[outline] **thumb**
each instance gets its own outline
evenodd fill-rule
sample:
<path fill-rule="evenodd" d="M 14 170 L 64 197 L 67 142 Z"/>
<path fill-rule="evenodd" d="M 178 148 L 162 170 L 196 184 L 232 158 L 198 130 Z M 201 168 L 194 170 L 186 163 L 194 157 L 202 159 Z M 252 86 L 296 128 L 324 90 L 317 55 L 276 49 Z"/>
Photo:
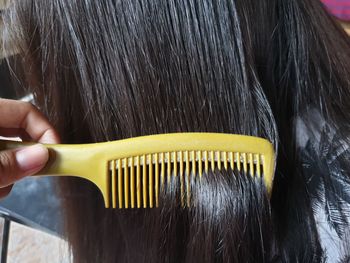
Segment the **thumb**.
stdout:
<path fill-rule="evenodd" d="M 0 152 L 0 188 L 10 185 L 25 176 L 32 175 L 41 170 L 45 165 L 48 160 L 49 156 L 48 150 L 42 145 L 39 144 L 31 146 L 13 150 L 8 150 Z"/>

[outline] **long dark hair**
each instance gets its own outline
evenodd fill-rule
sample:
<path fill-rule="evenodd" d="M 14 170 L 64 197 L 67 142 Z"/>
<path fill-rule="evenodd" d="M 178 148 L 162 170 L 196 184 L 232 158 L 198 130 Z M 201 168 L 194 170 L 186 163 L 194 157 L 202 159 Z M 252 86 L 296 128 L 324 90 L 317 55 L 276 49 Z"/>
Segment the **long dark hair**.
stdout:
<path fill-rule="evenodd" d="M 104 210 L 101 196 L 93 186 L 78 179 L 60 180 L 67 233 L 75 262 L 320 262 L 327 259 L 327 251 L 321 243 L 318 216 L 320 210 L 325 216 L 328 225 L 336 233 L 334 238 L 342 238 L 348 230 L 349 178 L 349 133 L 350 43 L 342 29 L 331 19 L 316 0 L 265 1 L 245 0 L 191 0 L 181 1 L 169 0 L 119 1 L 21 0 L 15 2 L 5 17 L 9 35 L 18 42 L 25 74 L 23 83 L 33 91 L 37 102 L 61 131 L 64 142 L 73 143 L 104 141 L 157 133 L 198 131 L 235 133 L 264 137 L 275 145 L 277 156 L 273 196 L 269 199 L 262 179 L 233 170 L 208 172 L 201 181 L 192 180 L 191 185 L 197 204 L 185 209 L 178 202 L 179 191 L 178 181 L 174 179 L 162 194 L 160 208 L 149 210 Z"/>

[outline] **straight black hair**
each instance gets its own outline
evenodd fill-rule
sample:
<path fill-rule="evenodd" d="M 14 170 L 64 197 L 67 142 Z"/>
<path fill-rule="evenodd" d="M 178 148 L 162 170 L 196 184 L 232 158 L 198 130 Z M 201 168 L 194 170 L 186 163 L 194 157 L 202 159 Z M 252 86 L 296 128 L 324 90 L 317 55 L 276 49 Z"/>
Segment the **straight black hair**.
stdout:
<path fill-rule="evenodd" d="M 322 262 L 327 260 L 328 253 L 320 235 L 320 229 L 326 226 L 336 233 L 331 238 L 347 245 L 349 202 L 349 124 L 350 49 L 349 39 L 316 0 L 264 1 L 242 0 L 188 0 L 184 1 L 134 0 L 77 1 L 61 0 L 17 0 L 5 16 L 9 37 L 17 40 L 26 74 L 22 84 L 34 92 L 37 103 L 58 127 L 66 143 L 104 141 L 158 133 L 195 131 L 236 133 L 264 137 L 274 144 L 277 156 L 273 195 L 269 199 L 262 179 L 233 170 L 224 171 L 214 170 L 205 175 L 201 181 L 193 180 L 191 184 L 195 205 L 185 210 L 179 202 L 179 182 L 174 179 L 161 195 L 162 203 L 160 209 L 115 211 L 105 209 L 100 195 L 93 186 L 78 179 L 67 179 L 60 182 L 68 240 L 71 245 L 74 262 Z M 326 218 L 326 223 L 319 223 L 320 213 Z M 338 257 L 339 261 L 350 257 L 346 253 Z"/>

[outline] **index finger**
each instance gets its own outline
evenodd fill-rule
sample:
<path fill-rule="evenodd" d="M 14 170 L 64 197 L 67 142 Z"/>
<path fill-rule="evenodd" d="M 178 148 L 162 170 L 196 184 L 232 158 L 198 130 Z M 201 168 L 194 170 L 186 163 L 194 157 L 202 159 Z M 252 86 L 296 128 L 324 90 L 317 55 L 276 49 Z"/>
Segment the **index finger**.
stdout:
<path fill-rule="evenodd" d="M 26 102 L 11 100 L 4 99 L 0 99 L 0 128 L 11 128 L 24 129 L 33 140 L 37 142 L 44 143 L 59 143 L 59 138 L 58 134 L 53 127 L 49 122 L 45 116 L 34 106 L 30 103 Z"/>

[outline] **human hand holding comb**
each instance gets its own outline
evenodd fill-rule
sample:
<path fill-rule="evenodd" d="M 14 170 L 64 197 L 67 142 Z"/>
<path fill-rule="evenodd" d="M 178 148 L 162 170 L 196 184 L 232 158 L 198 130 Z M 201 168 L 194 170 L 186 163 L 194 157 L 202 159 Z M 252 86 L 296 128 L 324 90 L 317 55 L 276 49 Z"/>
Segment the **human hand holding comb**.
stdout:
<path fill-rule="evenodd" d="M 0 136 L 7 137 L 19 137 L 27 141 L 42 143 L 59 143 L 59 138 L 57 133 L 49 122 L 32 104 L 19 101 L 0 99 Z M 0 152 L 0 198 L 5 197 L 11 191 L 13 183 L 26 176 L 35 174 L 43 168 L 48 160 L 49 156 L 47 148 L 39 144 L 38 144 L 27 147 L 23 147 L 14 149 L 8 149 Z"/>
<path fill-rule="evenodd" d="M 117 141 L 98 143 L 66 145 L 61 144 L 51 145 L 46 145 L 50 153 L 50 159 L 47 165 L 38 175 L 75 176 L 86 179 L 94 183 L 100 190 L 103 196 L 106 207 L 118 208 L 149 208 L 158 207 L 160 192 L 171 184 L 172 180 L 178 180 L 181 194 L 180 200 L 183 207 L 191 205 L 191 182 L 196 181 L 200 182 L 202 175 L 210 170 L 223 170 L 239 171 L 242 176 L 249 176 L 262 178 L 269 193 L 271 193 L 274 165 L 274 152 L 272 144 L 264 139 L 250 136 L 214 133 L 196 133 L 183 133 L 161 134 L 137 137 Z M 16 142 L 0 141 L 0 148 L 10 149 L 19 147 L 23 144 Z"/>

